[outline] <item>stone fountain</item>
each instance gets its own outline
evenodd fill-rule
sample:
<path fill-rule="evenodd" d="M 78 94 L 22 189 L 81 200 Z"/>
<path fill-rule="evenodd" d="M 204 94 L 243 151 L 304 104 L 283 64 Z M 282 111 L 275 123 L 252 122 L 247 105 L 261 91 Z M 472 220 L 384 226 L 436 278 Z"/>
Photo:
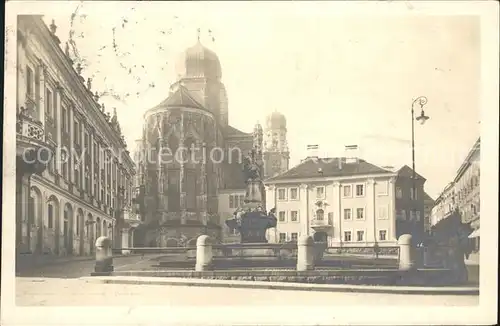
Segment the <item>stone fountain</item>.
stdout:
<path fill-rule="evenodd" d="M 236 230 L 240 233 L 242 244 L 260 244 L 267 243 L 266 233 L 267 229 L 275 227 L 277 222 L 274 208 L 268 213 L 266 213 L 264 199 L 264 186 L 261 177 L 261 163 L 257 158 L 257 152 L 254 148 L 247 157 L 245 157 L 243 164 L 243 171 L 246 181 L 246 189 L 244 205 L 235 212 L 232 219 L 226 220 L 226 224 L 231 231 Z"/>

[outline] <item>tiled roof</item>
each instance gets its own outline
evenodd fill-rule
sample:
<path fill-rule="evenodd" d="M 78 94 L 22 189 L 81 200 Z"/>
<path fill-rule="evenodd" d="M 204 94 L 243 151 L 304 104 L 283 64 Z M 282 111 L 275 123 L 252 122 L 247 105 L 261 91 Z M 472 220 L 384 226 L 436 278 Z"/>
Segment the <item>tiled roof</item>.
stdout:
<path fill-rule="evenodd" d="M 430 201 L 434 202 L 434 201 L 425 191 L 424 193 L 424 201 Z"/>
<path fill-rule="evenodd" d="M 202 104 L 199 103 L 187 89 L 187 88 L 179 84 L 177 89 L 174 93 L 170 94 L 168 98 L 167 98 L 154 108 L 165 107 L 188 107 L 192 108 L 205 109 Z"/>
<path fill-rule="evenodd" d="M 402 167 L 397 171 L 398 175 L 399 176 L 408 177 L 412 177 L 413 175 L 413 170 L 409 166 L 405 165 Z M 417 179 L 426 180 L 425 178 L 417 173 L 415 173 L 415 175 Z"/>
<path fill-rule="evenodd" d="M 308 159 L 287 171 L 277 176 L 267 179 L 266 182 L 278 181 L 290 179 L 299 179 L 325 177 L 336 177 L 360 175 L 379 174 L 391 174 L 393 173 L 360 159 L 352 163 L 351 162 L 347 163 L 345 158 L 320 158 L 318 159 Z"/>
<path fill-rule="evenodd" d="M 232 137 L 230 136 L 236 137 L 234 136 L 239 137 L 250 136 L 253 134 L 241 131 L 229 125 L 228 125 L 225 130 L 228 137 Z"/>

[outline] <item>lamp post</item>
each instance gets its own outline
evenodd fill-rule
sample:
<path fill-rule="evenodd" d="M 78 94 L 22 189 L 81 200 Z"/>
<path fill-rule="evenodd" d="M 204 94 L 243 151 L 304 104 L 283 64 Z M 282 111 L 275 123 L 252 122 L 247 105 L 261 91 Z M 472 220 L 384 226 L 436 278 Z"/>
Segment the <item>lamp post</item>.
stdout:
<path fill-rule="evenodd" d="M 417 98 L 412 102 L 411 110 L 412 142 L 412 188 L 413 194 L 411 200 L 415 200 L 416 196 L 416 181 L 415 160 L 415 141 L 414 122 L 415 120 L 419 121 L 422 125 L 430 118 L 424 113 L 423 107 L 427 104 L 428 100 L 425 96 L 421 96 Z M 419 116 L 415 118 L 414 112 L 414 108 L 416 104 L 420 105 L 421 112 Z M 415 211 L 415 207 L 413 205 L 412 209 Z"/>

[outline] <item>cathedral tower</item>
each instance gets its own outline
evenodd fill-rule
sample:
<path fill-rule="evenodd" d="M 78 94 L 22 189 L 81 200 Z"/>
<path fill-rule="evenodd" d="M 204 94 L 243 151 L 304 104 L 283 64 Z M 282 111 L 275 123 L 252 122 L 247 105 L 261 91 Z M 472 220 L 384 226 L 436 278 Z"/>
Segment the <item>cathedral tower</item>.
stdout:
<path fill-rule="evenodd" d="M 226 90 L 224 85 L 221 81 L 222 75 L 221 65 L 218 57 L 214 52 L 202 45 L 199 39 L 197 43 L 184 52 L 177 64 L 177 72 L 179 79 L 178 83 L 180 83 L 185 87 L 203 107 L 211 111 L 216 117 L 220 125 L 224 128 L 228 126 L 228 103 Z M 175 83 L 172 87 L 175 87 L 177 83 Z"/>
<path fill-rule="evenodd" d="M 280 113 L 275 111 L 267 117 L 266 122 L 265 129 L 263 133 L 263 149 L 264 171 L 264 177 L 267 178 L 272 177 L 288 170 L 289 166 L 289 151 L 286 136 L 287 129 L 286 128 L 286 117 Z"/>

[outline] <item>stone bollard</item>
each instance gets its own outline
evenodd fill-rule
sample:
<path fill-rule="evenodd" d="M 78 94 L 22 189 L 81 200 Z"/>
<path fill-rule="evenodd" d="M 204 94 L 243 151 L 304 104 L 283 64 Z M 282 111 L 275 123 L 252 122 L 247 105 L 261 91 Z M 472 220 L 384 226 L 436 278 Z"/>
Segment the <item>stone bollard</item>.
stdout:
<path fill-rule="evenodd" d="M 202 235 L 198 237 L 196 245 L 197 246 L 196 253 L 196 260 L 195 271 L 201 271 L 210 270 L 212 267 L 212 243 L 210 237 L 206 235 Z"/>
<path fill-rule="evenodd" d="M 96 250 L 95 255 L 96 259 L 95 266 L 94 275 L 102 275 L 104 274 L 108 275 L 114 270 L 113 265 L 113 260 L 111 243 L 111 239 L 105 236 L 102 236 L 97 239 L 95 244 L 96 246 Z"/>
<path fill-rule="evenodd" d="M 297 268 L 296 266 L 297 271 L 302 271 L 313 270 L 314 266 L 316 250 L 315 244 L 313 239 L 311 236 L 303 235 L 298 239 L 297 246 Z"/>
<path fill-rule="evenodd" d="M 415 268 L 415 251 L 413 247 L 412 240 L 412 236 L 409 234 L 404 234 L 399 237 L 398 242 L 399 248 L 399 270 L 406 271 L 410 270 Z"/>

